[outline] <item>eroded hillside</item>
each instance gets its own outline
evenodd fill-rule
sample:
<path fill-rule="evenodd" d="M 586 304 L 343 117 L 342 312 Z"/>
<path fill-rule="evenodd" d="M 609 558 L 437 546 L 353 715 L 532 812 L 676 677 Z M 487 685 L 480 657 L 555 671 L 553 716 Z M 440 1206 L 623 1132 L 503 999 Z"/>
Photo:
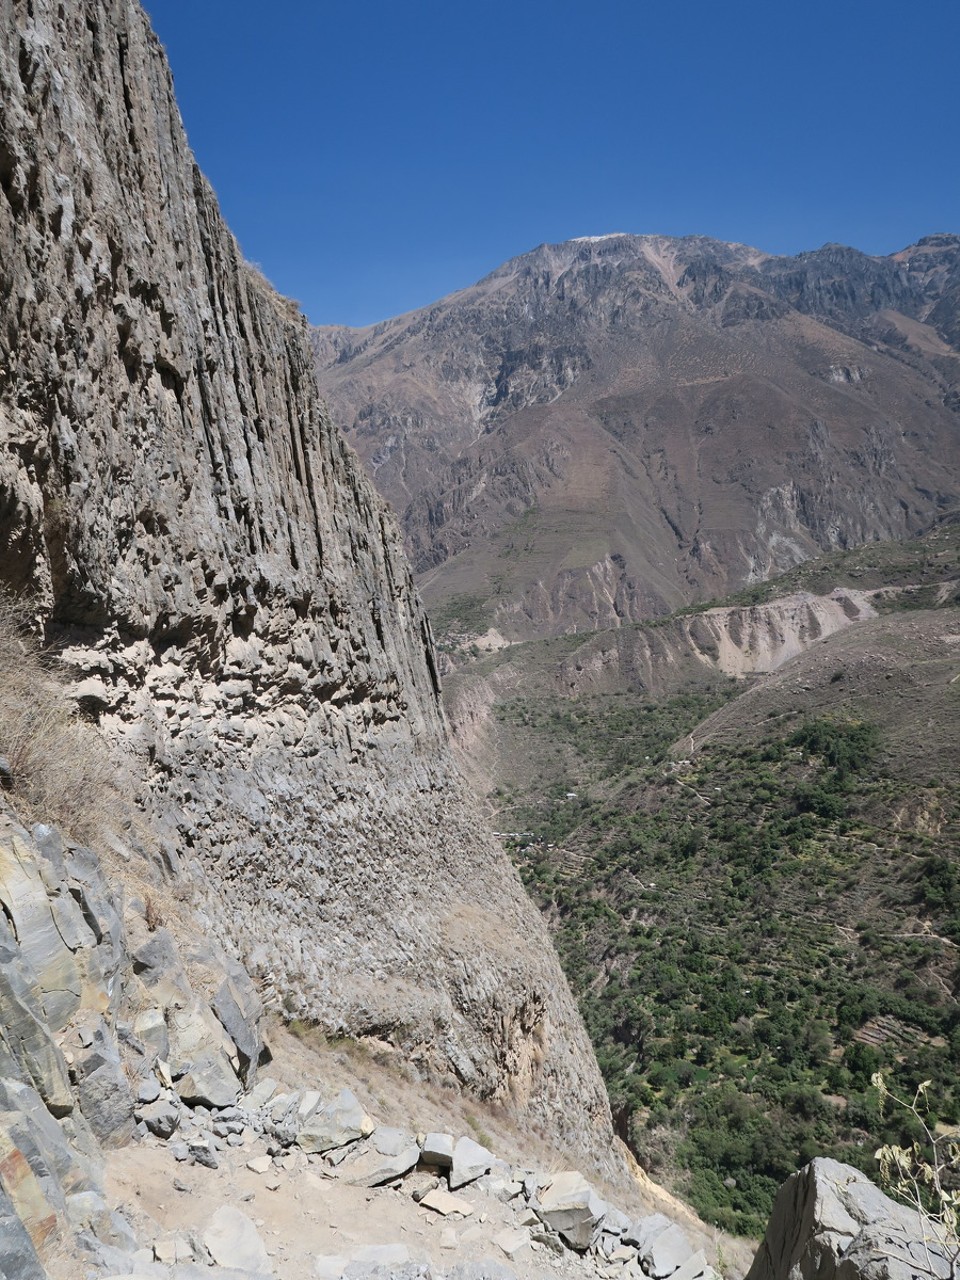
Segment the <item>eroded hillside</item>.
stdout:
<path fill-rule="evenodd" d="M 542 246 L 507 263 L 476 285 L 417 312 L 361 330 L 321 329 L 316 336 L 320 384 L 401 520 L 419 582 L 439 628 L 483 633 L 491 624 L 509 640 L 615 626 L 656 616 L 778 573 L 822 551 L 918 533 L 957 500 L 959 354 L 955 342 L 960 240 L 936 235 L 890 258 L 875 258 L 836 245 L 788 259 L 706 239 L 616 235 Z"/>
<path fill-rule="evenodd" d="M 909 1096 L 921 1080 L 931 1080 L 938 1119 L 955 1123 L 958 1113 L 953 1067 L 960 1030 L 960 896 L 956 853 L 960 666 L 960 526 L 953 521 L 914 543 L 883 543 L 806 564 L 783 579 L 750 588 L 744 599 L 613 632 L 518 645 L 470 661 L 462 649 L 448 687 L 457 740 L 552 928 L 601 1059 L 619 1123 L 644 1164 L 694 1203 L 701 1214 L 734 1230 L 756 1231 L 788 1169 L 827 1152 L 869 1171 L 885 1128 L 869 1079 L 880 1068 Z"/>

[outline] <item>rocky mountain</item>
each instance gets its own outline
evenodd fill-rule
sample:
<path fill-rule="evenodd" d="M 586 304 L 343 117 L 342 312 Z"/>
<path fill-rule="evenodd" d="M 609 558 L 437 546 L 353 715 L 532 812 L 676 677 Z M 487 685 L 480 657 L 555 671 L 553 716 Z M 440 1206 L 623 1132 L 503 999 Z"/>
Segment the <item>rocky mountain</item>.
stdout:
<path fill-rule="evenodd" d="M 106 0 L 63 6 L 48 0 L 4 0 L 0 9 L 0 579 L 28 599 L 36 627 L 55 645 L 82 715 L 98 724 L 127 770 L 142 827 L 122 838 L 128 856 L 163 864 L 165 894 L 191 897 L 198 929 L 245 967 L 263 1004 L 340 1034 L 376 1036 L 424 1073 L 565 1129 L 574 1148 L 609 1152 L 609 1111 L 592 1054 L 542 924 L 499 847 L 475 815 L 448 754 L 431 637 L 392 519 L 319 403 L 307 323 L 243 259 L 188 148 L 162 51 L 138 3 Z M 71 1008 L 47 1008 L 53 1034 L 62 1033 Z"/>
<path fill-rule="evenodd" d="M 646 619 L 770 576 L 822 551 L 918 533 L 958 500 L 960 386 L 960 236 L 936 235 L 886 259 L 834 245 L 790 258 L 703 238 L 611 235 L 541 246 L 428 308 L 364 329 L 326 328 L 315 332 L 317 369 L 324 394 L 399 517 L 419 582 L 439 631 L 478 636 L 492 626 L 509 641 Z"/>

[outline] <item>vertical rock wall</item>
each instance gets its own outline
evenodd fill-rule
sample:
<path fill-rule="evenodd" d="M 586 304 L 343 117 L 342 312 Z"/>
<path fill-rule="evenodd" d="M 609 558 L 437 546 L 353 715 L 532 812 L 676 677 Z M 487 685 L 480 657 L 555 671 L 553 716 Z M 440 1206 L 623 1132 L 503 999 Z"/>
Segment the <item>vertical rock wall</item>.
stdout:
<path fill-rule="evenodd" d="M 334 1029 L 389 1037 L 425 1066 L 454 1073 L 473 1090 L 550 1116 L 552 1127 L 590 1148 L 610 1132 L 605 1096 L 586 1038 L 542 925 L 505 860 L 467 805 L 448 759 L 428 625 L 413 589 L 394 524 L 325 415 L 314 385 L 306 323 L 242 258 L 186 145 L 163 52 L 135 0 L 0 0 L 0 578 L 36 596 L 46 625 L 80 673 L 77 696 L 135 768 L 172 877 L 193 880 L 203 925 L 224 938 L 246 964 L 265 998 Z"/>

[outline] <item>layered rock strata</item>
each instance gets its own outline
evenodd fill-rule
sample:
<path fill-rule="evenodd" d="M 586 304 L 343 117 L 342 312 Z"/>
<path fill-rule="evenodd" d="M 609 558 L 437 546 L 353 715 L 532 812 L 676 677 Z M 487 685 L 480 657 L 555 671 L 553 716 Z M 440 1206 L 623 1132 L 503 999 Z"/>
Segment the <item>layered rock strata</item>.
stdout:
<path fill-rule="evenodd" d="M 204 928 L 226 940 L 255 979 L 265 1000 L 336 1031 L 389 1038 L 426 1071 L 451 1072 L 474 1091 L 549 1116 L 552 1129 L 587 1147 L 609 1134 L 608 1108 L 591 1052 L 542 925 L 503 856 L 466 804 L 448 758 L 430 635 L 391 520 L 323 410 L 315 389 L 307 324 L 243 259 L 186 144 L 164 55 L 138 4 L 120 0 L 0 0 L 0 573 L 7 584 L 36 597 L 38 614 L 78 674 L 76 698 L 132 763 L 171 878 L 192 886 Z"/>

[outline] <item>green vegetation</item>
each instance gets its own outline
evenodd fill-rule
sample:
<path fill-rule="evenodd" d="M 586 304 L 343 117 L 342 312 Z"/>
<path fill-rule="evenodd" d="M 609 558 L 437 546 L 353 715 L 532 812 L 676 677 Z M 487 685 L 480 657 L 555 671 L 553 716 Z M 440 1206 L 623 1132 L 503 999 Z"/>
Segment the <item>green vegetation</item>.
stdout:
<path fill-rule="evenodd" d="M 902 1092 L 922 1077 L 934 1080 L 940 1119 L 960 1119 L 958 981 L 960 894 L 955 855 L 958 815 L 954 797 L 941 787 L 925 790 L 886 773 L 879 730 L 850 717 L 802 719 L 756 743 L 706 745 L 691 761 L 668 760 L 666 745 L 697 724 L 710 705 L 702 693 L 632 710 L 634 722 L 611 713 L 604 735 L 596 711 L 536 712 L 520 699 L 499 712 L 559 739 L 576 735 L 583 775 L 592 774 L 591 793 L 568 797 L 562 780 L 545 802 L 517 807 L 514 855 L 524 880 L 552 923 L 559 952 L 593 1038 L 621 1127 L 643 1164 L 686 1196 L 704 1217 L 733 1232 L 759 1234 L 779 1183 L 815 1154 L 830 1154 L 871 1171 L 877 1142 L 908 1137 L 902 1116 L 880 1122 L 869 1079 L 880 1068 Z M 898 822 L 908 800 L 914 811 L 937 812 L 936 832 Z"/>

